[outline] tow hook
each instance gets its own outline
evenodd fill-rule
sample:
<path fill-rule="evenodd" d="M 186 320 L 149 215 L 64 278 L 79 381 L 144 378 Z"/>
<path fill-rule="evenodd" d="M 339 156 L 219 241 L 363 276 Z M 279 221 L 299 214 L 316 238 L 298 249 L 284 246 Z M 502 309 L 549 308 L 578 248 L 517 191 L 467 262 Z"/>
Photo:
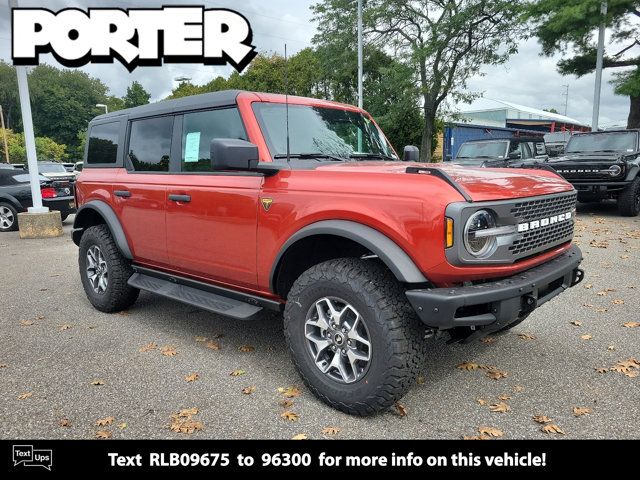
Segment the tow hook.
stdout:
<path fill-rule="evenodd" d="M 580 283 L 584 278 L 584 270 L 578 268 L 576 269 L 575 269 L 573 273 L 573 277 L 571 287 L 572 287 Z"/>
<path fill-rule="evenodd" d="M 529 313 L 533 311 L 537 306 L 537 300 L 533 295 L 529 294 L 522 297 L 522 313 Z"/>

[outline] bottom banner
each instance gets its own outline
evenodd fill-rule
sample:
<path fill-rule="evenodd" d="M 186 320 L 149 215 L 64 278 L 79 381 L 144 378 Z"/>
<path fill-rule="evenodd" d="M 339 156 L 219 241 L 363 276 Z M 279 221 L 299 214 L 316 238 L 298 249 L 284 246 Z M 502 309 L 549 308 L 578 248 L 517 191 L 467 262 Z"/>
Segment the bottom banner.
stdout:
<path fill-rule="evenodd" d="M 483 472 L 522 472 L 527 471 L 560 472 L 570 468 L 573 474 L 592 469 L 588 461 L 577 461 L 575 453 L 579 450 L 581 459 L 612 458 L 619 452 L 638 448 L 638 442 L 622 441 L 497 441 L 488 442 L 418 440 L 377 441 L 280 441 L 236 440 L 186 441 L 126 440 L 120 441 L 60 440 L 8 441 L 4 440 L 0 442 L 5 453 L 4 469 L 9 472 L 77 472 L 79 468 L 97 472 L 158 472 L 162 471 L 243 472 L 250 473 L 260 471 L 282 472 L 295 471 L 331 472 L 356 470 L 441 472 L 448 471 Z"/>

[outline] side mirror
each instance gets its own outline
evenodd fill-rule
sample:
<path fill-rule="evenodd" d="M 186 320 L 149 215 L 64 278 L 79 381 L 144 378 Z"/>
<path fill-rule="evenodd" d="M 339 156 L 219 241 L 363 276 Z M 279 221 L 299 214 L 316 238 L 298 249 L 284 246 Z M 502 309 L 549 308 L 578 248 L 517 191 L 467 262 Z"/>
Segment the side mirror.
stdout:
<path fill-rule="evenodd" d="M 412 162 L 418 162 L 420 157 L 420 155 L 418 147 L 410 145 L 404 147 L 403 156 L 403 161 Z"/>
<path fill-rule="evenodd" d="M 212 164 L 213 171 L 236 170 L 256 170 L 258 166 L 259 156 L 257 146 L 245 140 L 226 138 L 221 139 L 215 139 L 211 141 L 210 150 L 210 156 Z"/>

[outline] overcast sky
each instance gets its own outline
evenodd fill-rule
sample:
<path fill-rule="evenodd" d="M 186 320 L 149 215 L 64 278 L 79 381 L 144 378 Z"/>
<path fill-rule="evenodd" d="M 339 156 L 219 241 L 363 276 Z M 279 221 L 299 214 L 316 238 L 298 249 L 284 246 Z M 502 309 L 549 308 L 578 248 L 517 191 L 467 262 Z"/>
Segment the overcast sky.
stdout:
<path fill-rule="evenodd" d="M 519 53 L 513 56 L 506 65 L 484 68 L 484 76 L 471 79 L 468 86 L 470 90 L 483 93 L 485 97 L 513 102 L 536 108 L 554 108 L 562 114 L 564 109 L 563 85 L 570 85 L 567 115 L 585 123 L 591 124 L 591 118 L 594 78 L 594 74 L 578 79 L 572 76 L 564 77 L 557 73 L 556 66 L 557 58 L 540 57 L 540 47 L 534 39 L 521 44 Z M 128 1 L 48 0 L 45 5 L 53 11 L 72 6 L 85 8 L 89 5 L 93 6 L 136 7 L 156 7 L 173 4 L 203 4 L 209 7 L 225 7 L 237 10 L 248 18 L 254 30 L 254 44 L 260 52 L 275 51 L 283 54 L 284 43 L 288 44 L 290 54 L 309 46 L 315 31 L 309 7 L 316 0 L 270 0 L 266 2 L 258 0 L 235 1 L 215 0 L 204 1 L 200 0 L 142 0 Z M 122 96 L 131 82 L 136 79 L 151 93 L 153 101 L 167 96 L 177 84 L 175 78 L 183 76 L 190 77 L 195 84 L 207 83 L 213 76 L 222 75 L 226 76 L 232 71 L 229 67 L 169 64 L 162 67 L 139 67 L 131 74 L 119 63 L 105 65 L 89 65 L 82 68 L 91 75 L 100 78 L 110 89 L 112 94 Z M 611 70 L 605 70 L 603 77 L 600 126 L 625 125 L 628 112 L 628 97 L 614 95 L 612 86 L 608 82 L 611 78 Z M 10 63 L 10 18 L 7 0 L 0 0 L 0 58 Z M 43 1 L 19 0 L 20 6 L 39 7 L 43 5 Z M 57 64 L 51 55 L 40 57 L 45 63 Z"/>

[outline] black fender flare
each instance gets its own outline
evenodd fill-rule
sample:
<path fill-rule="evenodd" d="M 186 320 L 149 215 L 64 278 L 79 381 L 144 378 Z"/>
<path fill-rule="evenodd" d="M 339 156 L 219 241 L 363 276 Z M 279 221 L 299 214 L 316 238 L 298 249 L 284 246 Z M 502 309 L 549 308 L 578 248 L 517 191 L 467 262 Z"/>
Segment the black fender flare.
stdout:
<path fill-rule="evenodd" d="M 25 209 L 19 200 L 13 196 L 8 194 L 0 194 L 0 202 L 7 203 L 11 204 L 17 211 L 24 211 Z"/>
<path fill-rule="evenodd" d="M 392 272 L 399 281 L 406 283 L 428 283 L 427 279 L 404 250 L 388 237 L 374 228 L 356 222 L 343 220 L 325 220 L 308 225 L 299 230 L 290 237 L 281 248 L 273 264 L 270 274 L 270 288 L 274 292 L 276 277 L 282 258 L 290 246 L 304 238 L 316 235 L 332 235 L 345 238 L 357 242 L 377 256 Z"/>
<path fill-rule="evenodd" d="M 628 170 L 626 175 L 625 180 L 631 182 L 635 180 L 640 174 L 640 166 L 638 163 L 634 163 L 630 165 L 628 165 Z"/>
<path fill-rule="evenodd" d="M 75 244 L 79 245 L 81 237 L 85 227 L 84 222 L 88 211 L 93 211 L 102 217 L 123 256 L 129 260 L 133 260 L 133 256 L 122 226 L 116 214 L 113 210 L 106 202 L 99 200 L 91 200 L 80 207 L 77 212 L 74 221 L 72 237 Z"/>

